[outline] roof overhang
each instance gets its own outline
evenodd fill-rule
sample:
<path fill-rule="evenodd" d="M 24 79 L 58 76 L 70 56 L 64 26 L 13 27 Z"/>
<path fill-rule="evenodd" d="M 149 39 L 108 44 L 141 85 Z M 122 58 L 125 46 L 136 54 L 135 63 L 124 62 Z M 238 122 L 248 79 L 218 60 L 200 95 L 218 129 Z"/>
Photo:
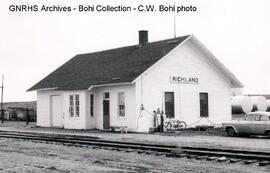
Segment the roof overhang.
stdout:
<path fill-rule="evenodd" d="M 59 88 L 57 87 L 53 87 L 49 88 L 43 88 L 39 89 L 27 90 L 27 92 L 32 91 L 42 91 L 55 90 Z"/>
<path fill-rule="evenodd" d="M 105 84 L 93 85 L 88 88 L 89 91 L 94 88 L 101 87 L 111 86 L 124 85 L 130 85 L 134 83 L 130 82 L 123 82 L 121 83 L 109 83 Z"/>
<path fill-rule="evenodd" d="M 234 75 L 234 74 L 227 69 L 211 52 L 197 39 L 193 34 L 192 37 L 191 37 L 195 44 L 199 46 L 207 56 L 206 57 L 221 71 L 231 82 L 231 88 L 243 88 L 244 86 Z"/>

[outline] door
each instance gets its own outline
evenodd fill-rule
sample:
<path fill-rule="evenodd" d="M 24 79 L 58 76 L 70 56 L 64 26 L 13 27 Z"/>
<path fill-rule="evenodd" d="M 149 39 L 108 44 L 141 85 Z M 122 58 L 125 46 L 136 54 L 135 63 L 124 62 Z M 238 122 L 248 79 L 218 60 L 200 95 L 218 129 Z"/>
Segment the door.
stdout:
<path fill-rule="evenodd" d="M 256 115 L 257 117 L 255 118 L 254 125 L 254 134 L 258 134 L 258 135 L 262 134 L 261 135 L 265 134 L 266 126 L 266 124 L 267 116 L 263 115 Z"/>
<path fill-rule="evenodd" d="M 51 121 L 52 119 L 51 125 L 57 127 L 58 127 L 62 126 L 62 97 L 59 95 L 53 95 L 55 96 L 51 96 Z"/>
<path fill-rule="evenodd" d="M 109 93 L 104 93 L 103 106 L 103 129 L 110 129 L 110 106 Z"/>
<path fill-rule="evenodd" d="M 238 133 L 249 134 L 253 134 L 254 124 L 254 115 L 252 114 L 250 114 L 246 116 L 244 120 L 239 121 L 236 126 L 236 127 L 238 131 Z"/>

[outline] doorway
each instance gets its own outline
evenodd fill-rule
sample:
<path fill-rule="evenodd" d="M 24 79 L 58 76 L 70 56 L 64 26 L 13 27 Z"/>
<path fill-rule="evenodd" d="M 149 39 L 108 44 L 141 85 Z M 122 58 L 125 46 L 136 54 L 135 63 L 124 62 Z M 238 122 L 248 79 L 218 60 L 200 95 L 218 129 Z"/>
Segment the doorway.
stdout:
<path fill-rule="evenodd" d="M 61 127 L 62 125 L 62 97 L 59 95 L 55 95 L 51 96 L 51 126 L 56 127 Z"/>
<path fill-rule="evenodd" d="M 105 92 L 103 96 L 103 129 L 110 129 L 110 96 L 109 92 Z"/>

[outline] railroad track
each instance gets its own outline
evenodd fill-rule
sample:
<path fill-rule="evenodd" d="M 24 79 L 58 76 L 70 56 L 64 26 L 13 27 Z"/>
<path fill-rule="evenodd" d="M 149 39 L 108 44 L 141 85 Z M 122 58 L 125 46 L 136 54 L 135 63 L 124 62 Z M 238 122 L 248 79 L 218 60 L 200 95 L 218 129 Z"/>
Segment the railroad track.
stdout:
<path fill-rule="evenodd" d="M 106 140 L 95 137 L 80 136 L 74 135 L 59 135 L 38 133 L 24 132 L 0 131 L 0 138 L 10 138 L 17 139 L 28 140 L 36 142 L 57 143 L 70 146 L 74 146 L 83 147 L 81 146 L 100 148 L 107 149 L 130 152 L 136 152 L 140 154 L 144 154 L 164 155 L 168 157 L 173 157 L 178 158 L 185 157 L 191 159 L 203 159 L 211 161 L 226 162 L 242 162 L 246 164 L 250 164 L 255 163 L 261 166 L 270 165 L 270 154 L 269 152 L 242 150 L 223 149 L 213 148 L 200 147 L 184 146 L 180 147 L 175 145 L 167 145 L 144 143 L 134 142 L 114 141 Z"/>

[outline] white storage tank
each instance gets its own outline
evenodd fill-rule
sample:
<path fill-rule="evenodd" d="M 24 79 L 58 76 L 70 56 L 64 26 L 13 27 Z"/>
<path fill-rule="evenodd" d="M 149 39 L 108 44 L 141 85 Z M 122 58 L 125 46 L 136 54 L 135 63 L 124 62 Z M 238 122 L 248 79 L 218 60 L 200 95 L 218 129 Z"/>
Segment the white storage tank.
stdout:
<path fill-rule="evenodd" d="M 261 96 L 251 96 L 252 104 L 253 102 L 253 107 L 252 111 L 266 111 L 267 109 L 267 99 L 266 101 L 265 97 Z"/>
<path fill-rule="evenodd" d="M 253 105 L 252 101 L 250 97 L 241 95 L 242 96 L 233 96 L 232 99 L 232 114 L 244 114 L 252 111 Z"/>

